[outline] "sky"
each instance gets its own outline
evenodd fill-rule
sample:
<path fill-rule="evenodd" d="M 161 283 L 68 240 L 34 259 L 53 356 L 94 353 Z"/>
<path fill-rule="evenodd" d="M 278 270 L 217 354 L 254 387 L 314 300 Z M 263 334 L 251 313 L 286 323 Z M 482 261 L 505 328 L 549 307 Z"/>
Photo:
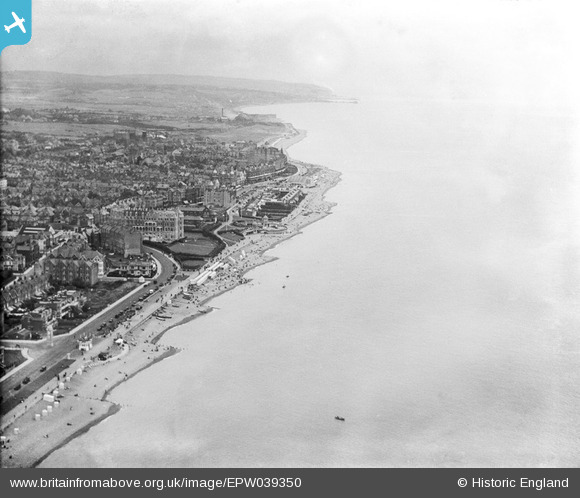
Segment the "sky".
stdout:
<path fill-rule="evenodd" d="M 404 0 L 174 0 L 170 2 L 146 0 L 33 0 L 33 37 L 29 45 L 9 47 L 1 53 L 1 70 L 47 70 L 99 75 L 136 73 L 187 74 L 222 76 L 314 83 L 331 88 L 341 95 L 356 96 L 363 94 L 383 95 L 389 98 L 454 98 L 524 102 L 569 102 L 576 99 L 579 80 L 575 47 L 580 46 L 574 2 L 533 0 Z"/>

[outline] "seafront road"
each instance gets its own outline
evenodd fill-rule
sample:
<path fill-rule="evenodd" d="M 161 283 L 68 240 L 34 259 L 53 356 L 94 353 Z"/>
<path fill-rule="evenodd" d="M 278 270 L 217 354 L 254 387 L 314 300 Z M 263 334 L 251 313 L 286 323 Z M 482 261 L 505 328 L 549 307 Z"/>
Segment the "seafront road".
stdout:
<path fill-rule="evenodd" d="M 97 319 L 81 327 L 73 334 L 68 334 L 61 337 L 55 335 L 52 346 L 47 340 L 37 344 L 26 343 L 21 345 L 28 348 L 33 361 L 1 382 L 0 389 L 2 400 L 0 407 L 0 415 L 4 415 L 20 403 L 24 401 L 33 393 L 69 366 L 80 354 L 77 348 L 77 340 L 82 336 L 99 334 L 97 330 L 100 325 L 114 319 L 115 315 L 137 302 L 141 298 L 150 294 L 151 287 L 150 285 L 129 296 L 124 296 L 116 302 Z M 170 281 L 174 271 L 174 262 L 161 252 L 153 248 L 145 247 L 145 251 L 153 255 L 161 265 L 161 270 L 156 279 L 160 286 Z M 31 381 L 27 384 L 21 384 L 27 376 Z M 39 370 L 44 366 L 48 367 L 43 373 Z M 18 390 L 14 390 L 18 385 L 22 387 Z M 70 355 L 71 360 L 67 360 L 67 355 Z M 15 343 L 10 341 L 11 346 Z"/>

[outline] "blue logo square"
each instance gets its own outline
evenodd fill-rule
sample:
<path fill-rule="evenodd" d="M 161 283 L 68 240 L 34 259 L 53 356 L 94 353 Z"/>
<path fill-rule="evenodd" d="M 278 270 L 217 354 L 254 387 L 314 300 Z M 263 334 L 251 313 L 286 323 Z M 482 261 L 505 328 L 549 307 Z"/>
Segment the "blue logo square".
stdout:
<path fill-rule="evenodd" d="M 32 29 L 31 0 L 1 0 L 0 5 L 0 52 L 6 47 L 12 45 L 24 45 L 30 41 L 32 33 Z"/>

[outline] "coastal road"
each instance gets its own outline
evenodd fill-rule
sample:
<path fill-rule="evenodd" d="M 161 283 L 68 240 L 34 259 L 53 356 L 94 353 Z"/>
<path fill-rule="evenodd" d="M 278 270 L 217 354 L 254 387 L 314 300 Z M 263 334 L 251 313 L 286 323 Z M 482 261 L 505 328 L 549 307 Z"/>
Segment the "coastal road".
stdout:
<path fill-rule="evenodd" d="M 35 390 L 41 387 L 65 369 L 71 362 L 66 360 L 68 353 L 73 360 L 79 358 L 80 354 L 77 348 L 77 341 L 80 337 L 90 335 L 97 336 L 99 326 L 105 323 L 112 323 L 116 320 L 115 316 L 127 309 L 144 297 L 149 295 L 153 285 L 150 284 L 128 298 L 121 298 L 113 306 L 97 319 L 79 329 L 76 333 L 59 337 L 55 335 L 52 346 L 49 342 L 32 345 L 23 343 L 21 347 L 28 347 L 30 356 L 35 360 L 0 383 L 0 392 L 2 396 L 2 402 L 0 406 L 0 413 L 2 416 L 19 403 L 24 401 Z M 159 286 L 163 286 L 171 280 L 174 274 L 174 262 L 161 252 L 152 248 L 144 247 L 145 252 L 152 254 L 161 265 L 161 270 L 156 279 Z M 25 385 L 21 384 L 28 376 L 30 383 Z M 46 365 L 46 371 L 39 372 Z M 18 390 L 14 390 L 19 385 L 23 386 Z"/>

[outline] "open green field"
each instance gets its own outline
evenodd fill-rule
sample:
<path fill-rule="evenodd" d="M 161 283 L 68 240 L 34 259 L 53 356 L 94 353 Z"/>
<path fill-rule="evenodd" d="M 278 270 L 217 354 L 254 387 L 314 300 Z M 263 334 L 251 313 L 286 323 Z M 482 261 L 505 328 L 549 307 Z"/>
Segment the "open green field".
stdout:
<path fill-rule="evenodd" d="M 283 134 L 286 128 L 282 123 L 274 124 L 256 123 L 252 125 L 236 126 L 226 123 L 191 122 L 186 120 L 173 119 L 159 121 L 159 125 L 173 127 L 172 136 L 186 136 L 195 134 L 209 137 L 223 142 L 250 141 L 258 142 Z M 89 135 L 112 135 L 114 131 L 125 130 L 134 131 L 136 128 L 117 124 L 92 124 L 61 122 L 26 122 L 5 120 L 2 125 L 3 133 L 13 132 L 30 133 L 64 138 L 69 137 L 83 137 Z"/>
<path fill-rule="evenodd" d="M 22 354 L 21 350 L 17 349 L 4 349 L 3 347 L 4 359 L 3 363 L 0 367 L 0 377 L 4 375 L 5 373 L 23 363 L 26 359 Z"/>
<path fill-rule="evenodd" d="M 197 256 L 206 257 L 218 246 L 217 242 L 207 237 L 200 233 L 190 232 L 186 233 L 186 240 L 183 242 L 179 242 L 172 244 L 169 248 L 173 253 L 177 254 Z"/>
<path fill-rule="evenodd" d="M 3 107 L 10 110 L 23 109 L 38 113 L 33 122 L 24 122 L 7 114 L 2 121 L 3 132 L 24 132 L 66 137 L 100 134 L 110 134 L 114 130 L 125 129 L 167 127 L 174 132 L 188 134 L 193 133 L 227 142 L 242 140 L 261 141 L 282 135 L 288 131 L 286 125 L 271 117 L 246 116 L 245 120 L 232 121 L 244 106 L 291 102 L 324 101 L 333 96 L 329 90 L 315 85 L 199 76 L 161 75 L 94 76 L 32 71 L 6 71 L 0 80 Z M 67 115 L 88 113 L 99 119 L 93 124 L 80 116 L 79 122 L 52 120 L 46 110 L 67 108 Z M 229 118 L 222 121 L 222 112 Z M 47 122 L 41 122 L 43 115 Z"/>
<path fill-rule="evenodd" d="M 116 301 L 140 285 L 140 284 L 135 281 L 128 281 L 116 280 L 114 281 L 101 281 L 91 289 L 87 291 L 87 304 L 90 310 L 90 314 L 92 315 L 100 311 L 112 303 Z"/>
<path fill-rule="evenodd" d="M 180 262 L 184 270 L 191 271 L 195 270 L 201 267 L 205 264 L 205 260 L 182 259 Z"/>
<path fill-rule="evenodd" d="M 13 132 L 20 132 L 54 136 L 57 137 L 79 137 L 96 134 L 105 135 L 112 135 L 114 130 L 120 130 L 125 129 L 133 131 L 134 127 L 129 127 L 110 124 L 90 124 L 55 122 L 31 122 L 5 121 L 2 125 L 2 129 L 4 133 Z"/>
<path fill-rule="evenodd" d="M 2 106 L 9 108 L 45 109 L 66 107 L 83 111 L 93 111 L 154 116 L 177 117 L 181 119 L 203 116 L 220 117 L 223 108 L 233 109 L 251 105 L 265 105 L 273 103 L 317 101 L 329 99 L 333 94 L 329 89 L 314 85 L 273 81 L 178 75 L 133 75 L 99 76 L 37 71 L 8 71 L 1 74 Z"/>

